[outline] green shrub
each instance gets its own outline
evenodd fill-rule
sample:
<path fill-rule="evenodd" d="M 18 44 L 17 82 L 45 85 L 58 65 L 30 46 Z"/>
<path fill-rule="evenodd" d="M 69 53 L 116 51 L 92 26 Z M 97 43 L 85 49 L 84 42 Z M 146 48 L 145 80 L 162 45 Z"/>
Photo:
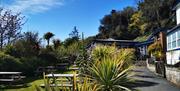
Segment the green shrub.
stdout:
<path fill-rule="evenodd" d="M 92 83 L 89 78 L 86 77 L 81 79 L 84 81 L 82 83 L 78 83 L 77 86 L 77 91 L 98 91 L 99 89 L 99 87 L 95 84 Z"/>
<path fill-rule="evenodd" d="M 5 52 L 0 52 L 0 71 L 20 71 L 21 69 L 21 67 L 22 63 L 18 60 L 20 59 L 14 58 L 14 57 L 4 53 Z"/>
<path fill-rule="evenodd" d="M 97 45 L 92 51 L 91 56 L 92 54 L 93 59 L 100 60 L 104 59 L 105 58 L 113 57 L 116 52 L 117 52 L 117 48 L 114 46 L 109 46 Z"/>
<path fill-rule="evenodd" d="M 73 43 L 71 45 L 67 46 L 59 46 L 57 50 L 56 51 L 57 55 L 55 55 L 59 58 L 57 59 L 62 59 L 61 62 L 65 62 L 62 60 L 65 60 L 61 58 L 65 58 L 63 57 L 68 58 L 69 61 L 66 62 L 70 63 L 74 63 L 75 60 L 76 62 L 76 58 L 80 55 L 80 51 L 82 46 L 81 43 L 77 42 Z"/>
<path fill-rule="evenodd" d="M 58 60 L 58 56 L 56 52 L 57 51 L 54 51 L 48 48 L 44 49 L 41 49 L 40 53 L 38 57 L 41 59 L 44 64 L 45 62 L 45 65 L 56 65 L 54 64 L 58 63 L 59 59 Z"/>
<path fill-rule="evenodd" d="M 130 81 L 127 77 L 129 69 L 129 67 L 124 68 L 123 65 L 125 64 L 123 60 L 121 63 L 118 59 L 111 59 L 108 58 L 104 59 L 100 61 L 99 61 L 95 64 L 93 64 L 90 68 L 89 66 L 89 71 L 90 75 L 89 76 L 93 81 L 94 82 L 99 86 L 100 86 L 103 91 L 112 91 L 125 89 L 123 90 L 130 90 L 126 87 L 125 87 Z"/>
<path fill-rule="evenodd" d="M 7 45 L 4 49 L 5 54 L 10 54 L 8 55 L 19 57 L 18 53 L 17 52 L 15 47 L 11 45 Z"/>
<path fill-rule="evenodd" d="M 112 91 L 131 90 L 128 88 L 128 84 L 132 81 L 128 78 L 129 71 L 132 65 L 132 63 L 135 58 L 134 51 L 135 53 L 134 49 L 118 49 L 114 46 L 100 46 L 100 45 L 96 47 L 92 52 L 93 59 L 92 63 L 88 66 L 88 72 L 87 72 L 84 74 L 88 75 L 97 86 L 99 86 L 102 91 Z"/>
<path fill-rule="evenodd" d="M 22 67 L 21 71 L 25 73 L 26 75 L 30 76 L 36 74 L 34 72 L 36 71 L 38 67 L 46 65 L 45 64 L 40 58 L 34 57 L 32 57 L 28 58 L 24 57 L 20 59 L 21 63 L 22 63 Z"/>
<path fill-rule="evenodd" d="M 154 55 L 152 56 L 156 57 L 156 60 L 159 60 L 165 56 L 163 52 L 163 51 L 160 41 L 156 40 L 155 42 L 148 47 L 148 53 Z"/>

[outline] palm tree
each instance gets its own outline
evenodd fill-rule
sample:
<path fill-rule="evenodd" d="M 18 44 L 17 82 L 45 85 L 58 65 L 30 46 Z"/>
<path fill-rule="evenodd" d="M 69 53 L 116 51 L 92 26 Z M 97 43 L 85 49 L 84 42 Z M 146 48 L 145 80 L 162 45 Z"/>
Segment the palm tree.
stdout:
<path fill-rule="evenodd" d="M 48 33 L 45 33 L 43 37 L 45 37 L 43 38 L 47 40 L 48 47 L 49 46 L 49 42 L 50 40 L 54 35 L 54 34 L 50 32 L 46 32 Z"/>

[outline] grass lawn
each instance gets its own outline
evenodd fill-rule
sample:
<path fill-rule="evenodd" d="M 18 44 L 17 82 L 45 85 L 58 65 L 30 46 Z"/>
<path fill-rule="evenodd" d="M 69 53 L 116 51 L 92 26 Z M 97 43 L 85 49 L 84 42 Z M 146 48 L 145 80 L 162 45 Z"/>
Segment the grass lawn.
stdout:
<path fill-rule="evenodd" d="M 24 79 L 24 83 L 26 84 L 20 85 L 0 85 L 0 91 L 35 91 L 35 86 L 37 85 L 38 86 L 43 83 L 44 83 L 44 80 L 41 78 L 34 77 L 30 78 Z"/>

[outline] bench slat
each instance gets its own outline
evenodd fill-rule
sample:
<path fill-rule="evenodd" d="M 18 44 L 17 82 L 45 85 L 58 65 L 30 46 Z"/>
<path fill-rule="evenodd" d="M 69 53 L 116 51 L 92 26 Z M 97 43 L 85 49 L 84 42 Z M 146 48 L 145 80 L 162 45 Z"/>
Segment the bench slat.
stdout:
<path fill-rule="evenodd" d="M 11 82 L 16 80 L 13 79 L 0 79 L 0 81 L 1 81 L 4 82 L 2 81 L 7 82 Z"/>
<path fill-rule="evenodd" d="M 74 85 L 70 84 L 50 84 L 50 87 L 57 87 L 55 86 L 62 87 L 72 87 Z M 45 87 L 45 84 L 40 84 L 41 87 Z"/>

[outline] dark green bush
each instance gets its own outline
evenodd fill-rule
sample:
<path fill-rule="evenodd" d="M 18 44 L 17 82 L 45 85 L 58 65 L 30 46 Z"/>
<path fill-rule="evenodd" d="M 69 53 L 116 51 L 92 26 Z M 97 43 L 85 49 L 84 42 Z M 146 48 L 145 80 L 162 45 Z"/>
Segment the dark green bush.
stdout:
<path fill-rule="evenodd" d="M 21 67 L 22 63 L 18 60 L 20 59 L 14 58 L 14 57 L 4 53 L 5 52 L 0 52 L 0 71 L 21 71 Z"/>
<path fill-rule="evenodd" d="M 56 55 L 55 51 L 51 50 L 48 48 L 44 49 L 41 49 L 40 53 L 38 57 L 42 60 L 43 60 L 43 62 L 47 65 L 55 65 L 58 61 L 57 55 Z"/>
<path fill-rule="evenodd" d="M 26 57 L 24 57 L 20 59 L 21 63 L 22 63 L 22 67 L 21 71 L 27 75 L 29 76 L 30 75 L 34 75 L 36 70 L 37 70 L 38 67 L 43 66 L 45 65 L 44 60 L 43 62 L 40 58 L 36 57 L 32 57 L 28 58 Z"/>
<path fill-rule="evenodd" d="M 18 57 L 19 56 L 17 51 L 15 47 L 16 46 L 8 45 L 4 48 L 5 55 L 6 54 L 8 54 L 12 56 Z"/>

